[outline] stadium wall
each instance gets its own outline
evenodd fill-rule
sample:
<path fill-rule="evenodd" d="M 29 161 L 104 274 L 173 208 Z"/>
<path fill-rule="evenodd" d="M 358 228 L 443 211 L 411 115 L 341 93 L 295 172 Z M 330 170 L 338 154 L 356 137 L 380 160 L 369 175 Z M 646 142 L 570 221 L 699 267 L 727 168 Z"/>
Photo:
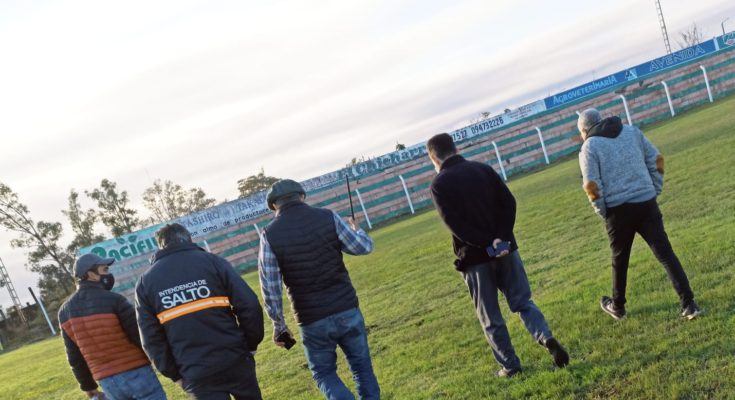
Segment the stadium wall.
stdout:
<path fill-rule="evenodd" d="M 716 51 L 638 79 L 629 79 L 594 93 L 544 111 L 534 108 L 531 115 L 505 119 L 507 124 L 458 142 L 458 149 L 466 158 L 490 164 L 501 174 L 500 163 L 508 177 L 547 165 L 537 128 L 541 131 L 550 163 L 579 151 L 581 141 L 576 126 L 577 112 L 593 106 L 607 115 L 618 115 L 626 122 L 626 113 L 621 95 L 625 97 L 633 124 L 643 126 L 672 117 L 662 81 L 668 85 L 674 110 L 677 114 L 709 102 L 704 73 L 701 66 L 705 68 L 714 101 L 735 92 L 735 35 L 731 34 L 716 38 Z M 394 160 L 385 159 L 384 163 L 351 179 L 355 212 L 362 214 L 362 208 L 355 194 L 359 191 L 371 223 L 375 225 L 412 213 L 399 176 L 404 178 L 413 208 L 418 211 L 432 206 L 428 188 L 435 173 L 421 143 L 399 156 L 392 153 Z M 259 239 L 258 231 L 268 224 L 274 214 L 261 210 L 249 215 L 230 210 L 223 222 L 193 232 L 196 241 L 210 251 L 226 258 L 242 273 L 256 268 Z M 157 225 L 80 250 L 81 254 L 93 252 L 119 259 L 112 269 L 119 283 L 114 290 L 132 298 L 137 277 L 148 268 L 150 257 L 156 249 L 153 233 L 161 226 Z M 350 207 L 344 179 L 339 170 L 329 174 L 307 181 L 307 201 L 314 206 L 329 208 L 344 216 L 350 215 Z M 262 193 L 250 202 L 261 204 L 264 200 Z M 186 218 L 195 219 L 207 214 L 203 212 Z M 501 161 L 496 155 L 494 143 L 497 147 Z M 455 137 L 463 129 L 452 133 Z"/>

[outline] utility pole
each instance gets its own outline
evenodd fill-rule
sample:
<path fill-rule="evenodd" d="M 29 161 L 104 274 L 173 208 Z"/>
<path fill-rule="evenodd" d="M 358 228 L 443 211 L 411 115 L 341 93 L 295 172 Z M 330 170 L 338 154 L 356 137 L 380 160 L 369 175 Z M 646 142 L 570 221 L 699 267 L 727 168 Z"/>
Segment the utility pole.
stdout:
<path fill-rule="evenodd" d="M 4 285 L 7 286 L 9 293 L 18 314 L 22 321 L 27 324 L 27 321 L 23 313 L 22 309 L 22 305 L 17 294 L 8 274 L 3 262 L 0 257 L 0 286 Z"/>
<path fill-rule="evenodd" d="M 657 10 L 658 18 L 664 42 L 666 48 L 667 54 L 671 54 L 671 48 L 664 18 L 660 2 L 660 0 L 655 0 L 656 10 Z"/>
<path fill-rule="evenodd" d="M 726 35 L 725 27 L 724 26 L 725 22 L 729 20 L 731 18 L 727 17 L 729 18 L 725 18 L 721 23 L 721 26 L 723 34 L 723 36 Z"/>

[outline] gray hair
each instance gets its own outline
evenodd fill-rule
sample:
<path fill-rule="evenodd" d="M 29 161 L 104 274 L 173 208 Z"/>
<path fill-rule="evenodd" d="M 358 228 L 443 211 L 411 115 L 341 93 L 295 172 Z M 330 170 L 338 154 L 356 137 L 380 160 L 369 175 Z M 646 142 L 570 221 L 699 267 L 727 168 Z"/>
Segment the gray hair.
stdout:
<path fill-rule="evenodd" d="M 173 245 L 179 244 L 192 243 L 190 232 L 182 225 L 177 223 L 167 224 L 155 233 L 156 240 L 161 248 L 164 249 Z"/>
<path fill-rule="evenodd" d="M 578 129 L 580 132 L 583 138 L 585 138 L 591 128 L 602 120 L 602 116 L 598 110 L 594 108 L 589 108 L 580 113 L 577 124 Z"/>

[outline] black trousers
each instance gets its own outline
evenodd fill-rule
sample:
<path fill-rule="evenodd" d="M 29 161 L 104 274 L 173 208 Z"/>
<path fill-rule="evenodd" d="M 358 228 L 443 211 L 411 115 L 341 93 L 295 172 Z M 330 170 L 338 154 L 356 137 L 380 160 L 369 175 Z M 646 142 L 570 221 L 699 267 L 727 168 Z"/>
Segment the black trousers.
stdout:
<path fill-rule="evenodd" d="M 664 229 L 662 215 L 655 198 L 639 203 L 627 203 L 607 209 L 606 225 L 612 253 L 612 271 L 613 300 L 616 308 L 622 308 L 626 302 L 627 274 L 631 249 L 636 232 L 645 240 L 655 256 L 665 269 L 679 297 L 682 307 L 688 305 L 694 298 L 687 276 L 674 252 Z"/>
<path fill-rule="evenodd" d="M 230 400 L 230 394 L 236 400 L 261 400 L 262 398 L 256 377 L 255 362 L 253 356 L 247 356 L 243 360 L 204 381 L 185 385 L 186 391 L 192 399 L 201 400 Z"/>

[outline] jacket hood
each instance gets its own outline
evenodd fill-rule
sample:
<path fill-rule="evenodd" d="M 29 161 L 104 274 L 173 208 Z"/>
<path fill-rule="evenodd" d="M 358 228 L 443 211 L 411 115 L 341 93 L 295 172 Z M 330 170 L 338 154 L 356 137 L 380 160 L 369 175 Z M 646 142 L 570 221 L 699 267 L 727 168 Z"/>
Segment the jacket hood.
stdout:
<path fill-rule="evenodd" d="M 621 119 L 616 116 L 606 118 L 591 127 L 585 140 L 595 136 L 610 138 L 614 138 L 618 137 L 622 130 L 623 126 Z"/>

